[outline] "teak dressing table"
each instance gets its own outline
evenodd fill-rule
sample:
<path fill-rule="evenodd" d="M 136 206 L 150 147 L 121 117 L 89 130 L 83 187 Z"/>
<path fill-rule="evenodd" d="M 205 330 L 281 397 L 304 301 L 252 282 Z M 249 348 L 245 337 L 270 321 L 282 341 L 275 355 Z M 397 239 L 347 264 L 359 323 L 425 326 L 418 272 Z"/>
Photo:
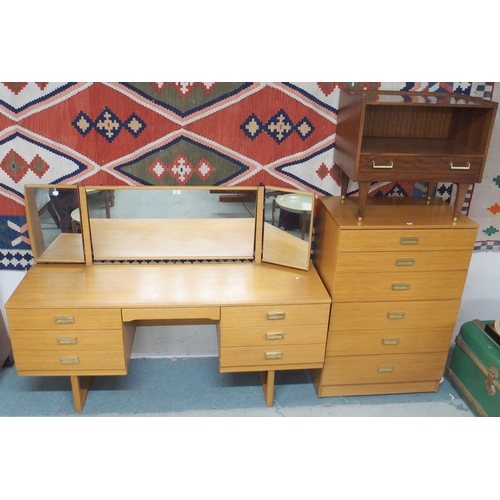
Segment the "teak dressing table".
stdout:
<path fill-rule="evenodd" d="M 57 186 L 56 192 L 66 189 L 78 189 L 81 233 L 59 233 L 51 243 L 44 234 L 34 200 L 37 188 L 54 190 L 54 186 L 26 186 L 27 216 L 32 247 L 36 261 L 5 305 L 18 374 L 24 376 L 70 376 L 75 410 L 82 412 L 93 375 L 127 375 L 136 326 L 143 324 L 174 324 L 217 323 L 220 372 L 261 371 L 266 405 L 273 405 L 275 370 L 323 368 L 331 299 L 310 260 L 312 224 L 306 241 L 271 226 L 265 219 L 264 187 L 247 188 L 255 197 L 255 213 L 249 217 L 211 217 L 188 219 L 180 217 L 142 218 L 136 217 L 113 219 L 122 195 L 146 194 L 150 205 L 153 194 L 165 198 L 173 194 L 172 188 L 125 188 L 109 186 L 96 189 L 114 190 L 115 202 L 110 218 L 92 216 L 85 187 Z M 210 193 L 217 196 L 217 188 L 210 187 Z M 208 189 L 196 188 L 200 192 L 208 193 Z M 183 193 L 190 194 L 189 188 L 183 188 Z M 315 199 L 311 193 L 311 207 Z"/>

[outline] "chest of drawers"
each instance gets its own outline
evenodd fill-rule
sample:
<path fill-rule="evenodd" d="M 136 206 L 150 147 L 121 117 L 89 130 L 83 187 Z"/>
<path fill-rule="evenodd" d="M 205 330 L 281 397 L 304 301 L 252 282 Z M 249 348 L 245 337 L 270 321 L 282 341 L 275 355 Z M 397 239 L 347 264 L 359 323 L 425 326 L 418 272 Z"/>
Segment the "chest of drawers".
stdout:
<path fill-rule="evenodd" d="M 319 200 L 318 214 L 313 261 L 332 299 L 325 363 L 323 368 L 313 371 L 318 396 L 331 396 L 436 391 L 442 376 L 460 304 L 477 228 L 474 222 L 462 215 L 453 223 L 451 215 L 453 208 L 441 201 L 421 198 L 368 198 L 371 217 L 361 222 L 357 217 L 357 202 L 351 198 L 330 197 Z"/>

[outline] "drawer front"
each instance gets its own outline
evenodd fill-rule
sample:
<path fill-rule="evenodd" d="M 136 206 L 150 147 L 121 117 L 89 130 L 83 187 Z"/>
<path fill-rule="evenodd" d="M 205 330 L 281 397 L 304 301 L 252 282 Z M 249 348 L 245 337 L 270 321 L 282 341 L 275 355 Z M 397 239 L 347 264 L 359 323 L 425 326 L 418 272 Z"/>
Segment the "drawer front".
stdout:
<path fill-rule="evenodd" d="M 300 325 L 323 324 L 328 323 L 330 307 L 330 304 L 314 304 L 310 305 L 256 306 L 249 306 L 225 307 L 221 308 L 221 328 L 232 327 L 241 328 L 243 326 L 262 326 L 266 328 L 279 328 L 283 325 Z"/>
<path fill-rule="evenodd" d="M 325 344 L 327 335 L 328 323 L 321 325 L 283 325 L 283 328 L 273 328 L 273 324 L 269 324 L 269 328 L 260 327 L 238 328 L 221 328 L 220 345 L 222 347 L 263 346 L 272 349 L 281 345 L 292 345 Z"/>
<path fill-rule="evenodd" d="M 454 329 L 461 304 L 461 300 L 436 300 L 434 301 L 370 302 L 366 303 L 333 303 L 330 324 L 330 331 L 349 332 L 369 329 L 373 330 L 380 329 L 391 331 L 414 328 L 423 329 L 443 328 Z"/>
<path fill-rule="evenodd" d="M 396 331 L 376 330 L 363 330 L 347 332 L 330 332 L 328 338 L 326 356 L 345 356 L 379 354 L 417 353 L 438 352 L 448 352 L 452 338 L 453 328 L 447 329 L 412 329 L 408 330 L 402 329 Z"/>
<path fill-rule="evenodd" d="M 220 364 L 221 368 L 262 366 L 269 366 L 270 369 L 277 368 L 282 365 L 299 364 L 309 364 L 323 363 L 325 352 L 325 348 L 324 344 L 311 344 L 307 345 L 266 347 L 229 347 L 220 349 Z"/>
<path fill-rule="evenodd" d="M 415 155 L 407 156 L 394 154 L 390 155 L 367 154 L 360 157 L 358 169 L 358 180 L 365 181 L 371 180 L 408 181 L 427 181 L 434 180 L 442 182 L 477 182 L 481 170 L 482 156 L 459 157 L 447 156 L 440 157 Z"/>
<path fill-rule="evenodd" d="M 340 232 L 339 252 L 378 252 L 394 251 L 413 252 L 427 251 L 466 250 L 472 253 L 477 233 L 477 229 L 410 229 L 406 230 L 396 229 L 375 229 L 371 230 L 344 230 Z"/>
<path fill-rule="evenodd" d="M 442 251 L 406 252 L 402 250 L 395 252 L 349 252 L 339 253 L 337 259 L 337 273 L 341 274 L 362 273 L 377 271 L 378 272 L 424 272 L 437 271 L 468 270 L 471 257 L 471 250 L 451 251 Z"/>
<path fill-rule="evenodd" d="M 334 302 L 381 301 L 399 301 L 424 300 L 457 299 L 461 298 L 467 275 L 467 271 L 443 271 L 445 272 L 419 273 L 368 273 L 360 275 L 337 275 L 335 279 L 332 297 Z"/>
<path fill-rule="evenodd" d="M 43 330 L 47 329 L 52 330 L 58 329 L 65 330 L 117 329 L 121 329 L 122 322 L 120 309 L 9 309 L 7 312 L 9 327 L 13 330 Z"/>
<path fill-rule="evenodd" d="M 26 371 L 57 372 L 63 374 L 72 374 L 80 371 L 93 370 L 122 370 L 126 369 L 125 356 L 123 350 L 81 351 L 66 349 L 67 350 L 43 351 L 16 351 L 15 355 L 16 369 L 20 372 Z"/>
<path fill-rule="evenodd" d="M 448 352 L 447 350 L 439 353 L 374 355 L 356 356 L 326 356 L 323 372 L 323 385 L 372 384 L 395 382 L 407 382 L 439 380 L 442 376 Z"/>
<path fill-rule="evenodd" d="M 55 331 L 47 330 L 12 330 L 11 335 L 12 346 L 15 352 L 20 351 L 34 351 L 43 350 L 48 351 L 57 349 L 62 350 L 70 348 L 75 351 L 81 351 L 97 349 L 104 349 L 111 350 L 124 348 L 123 334 L 121 330 L 59 330 Z"/>

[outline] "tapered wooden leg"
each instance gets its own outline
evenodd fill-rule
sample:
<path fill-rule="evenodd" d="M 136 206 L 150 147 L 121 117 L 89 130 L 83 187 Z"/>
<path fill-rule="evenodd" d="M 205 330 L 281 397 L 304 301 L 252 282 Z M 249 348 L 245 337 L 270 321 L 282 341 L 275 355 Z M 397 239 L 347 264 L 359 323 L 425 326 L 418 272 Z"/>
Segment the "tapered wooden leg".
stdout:
<path fill-rule="evenodd" d="M 358 182 L 358 197 L 359 195 L 358 202 L 358 221 L 362 221 L 367 200 L 369 188 L 372 182 L 367 182 Z"/>
<path fill-rule="evenodd" d="M 274 396 L 275 370 L 265 372 L 261 372 L 262 381 L 264 393 L 266 404 L 269 407 L 273 406 Z"/>
<path fill-rule="evenodd" d="M 469 186 L 469 184 L 465 183 L 458 183 L 457 186 L 457 192 L 455 200 L 453 219 L 455 221 L 457 221 L 458 217 L 461 212 L 465 199 Z"/>
<path fill-rule="evenodd" d="M 78 376 L 70 376 L 72 391 L 74 402 L 76 412 L 82 412 L 88 393 L 92 379 L 92 376 L 83 377 L 83 381 L 81 384 Z"/>
<path fill-rule="evenodd" d="M 428 200 L 430 200 L 433 194 L 436 187 L 437 182 L 429 182 L 428 185 L 427 192 L 427 196 Z"/>
<path fill-rule="evenodd" d="M 340 175 L 341 179 L 341 198 L 344 199 L 347 193 L 349 181 L 349 177 L 345 173 L 341 171 Z"/>

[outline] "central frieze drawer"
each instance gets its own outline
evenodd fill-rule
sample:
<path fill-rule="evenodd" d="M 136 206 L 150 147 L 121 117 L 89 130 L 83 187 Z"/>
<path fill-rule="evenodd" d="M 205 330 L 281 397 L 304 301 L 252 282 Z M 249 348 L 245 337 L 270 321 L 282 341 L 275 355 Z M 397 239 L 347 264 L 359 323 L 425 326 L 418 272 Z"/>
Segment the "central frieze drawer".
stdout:
<path fill-rule="evenodd" d="M 45 371 L 49 372 L 74 373 L 83 372 L 86 370 L 126 370 L 126 364 L 124 350 L 77 351 L 69 348 L 65 350 L 47 351 L 16 351 L 16 367 L 19 372 L 27 371 L 34 372 L 41 372 Z"/>
<path fill-rule="evenodd" d="M 9 309 L 8 318 L 9 326 L 11 330 L 17 329 L 21 330 L 32 329 L 38 330 L 53 329 L 114 329 L 121 328 L 122 322 L 120 309 Z"/>
<path fill-rule="evenodd" d="M 278 368 L 280 365 L 301 364 L 310 364 L 323 363 L 325 352 L 325 344 L 311 344 L 309 345 L 288 345 L 280 347 L 228 347 L 220 349 L 220 368 L 252 366 L 266 366 Z"/>
<path fill-rule="evenodd" d="M 406 382 L 439 380 L 442 376 L 448 352 L 448 350 L 440 352 L 417 354 L 362 355 L 356 356 L 326 356 L 323 374 L 323 385 L 373 384 L 395 382 Z"/>
<path fill-rule="evenodd" d="M 257 306 L 246 307 L 248 306 L 225 307 L 221 308 L 221 328 L 230 327 L 236 327 L 240 328 L 246 325 L 254 327 L 259 326 L 263 326 L 268 328 L 271 324 L 273 329 L 278 325 L 324 324 L 328 323 L 330 307 L 330 304 L 316 304 L 308 305 L 301 304 L 297 305 Z"/>
<path fill-rule="evenodd" d="M 16 330 L 11 332 L 11 337 L 13 349 L 23 351 L 30 350 L 34 351 L 43 350 L 67 349 L 69 347 L 76 351 L 82 350 L 103 349 L 111 350 L 116 349 L 123 349 L 124 344 L 122 330 L 59 330 L 57 331 L 45 330 L 36 331 L 32 330 Z"/>
<path fill-rule="evenodd" d="M 474 245 L 477 232 L 477 229 L 456 229 L 452 230 L 430 229 L 369 229 L 365 230 L 345 230 L 340 232 L 340 239 L 339 252 L 361 252 L 368 251 L 372 252 L 381 251 L 410 251 L 415 252 L 432 250 L 436 251 L 447 250 L 465 250 L 470 252 Z"/>
<path fill-rule="evenodd" d="M 268 328 L 258 327 L 221 328 L 220 343 L 221 347 L 256 346 L 268 346 L 271 348 L 281 345 L 286 345 L 325 344 L 327 332 L 327 323 L 320 325 L 283 325 L 283 328 L 275 327 L 274 329 L 272 323 Z"/>
<path fill-rule="evenodd" d="M 333 301 L 338 302 L 377 301 L 437 300 L 445 298 L 452 299 L 457 299 L 461 298 L 467 275 L 467 271 L 442 271 L 444 272 L 414 273 L 367 273 L 363 275 L 354 275 L 340 274 L 336 276 L 333 292 Z"/>

